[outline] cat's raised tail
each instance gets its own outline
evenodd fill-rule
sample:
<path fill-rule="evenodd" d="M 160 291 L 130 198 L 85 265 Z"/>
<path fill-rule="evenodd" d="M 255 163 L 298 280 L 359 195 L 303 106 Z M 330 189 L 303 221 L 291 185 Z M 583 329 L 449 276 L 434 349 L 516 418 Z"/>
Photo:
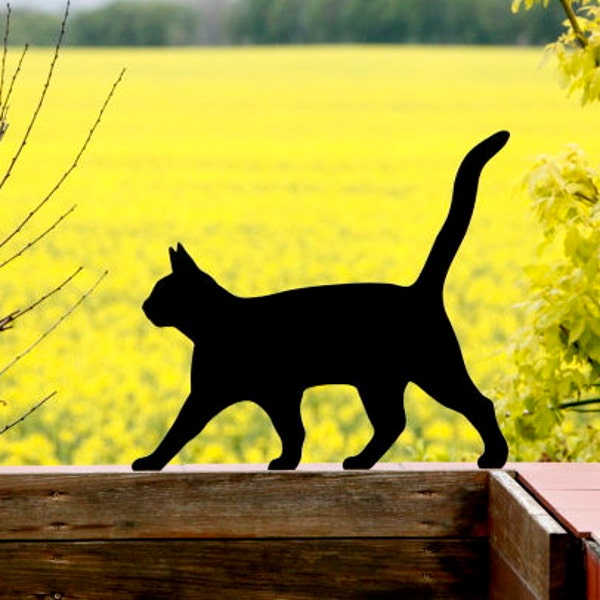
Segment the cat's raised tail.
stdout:
<path fill-rule="evenodd" d="M 499 131 L 481 142 L 470 150 L 460 164 L 455 179 L 451 204 L 446 220 L 438 234 L 415 285 L 424 286 L 441 293 L 448 271 L 465 235 L 473 213 L 481 171 L 488 161 L 504 147 L 510 135 L 507 131 Z"/>

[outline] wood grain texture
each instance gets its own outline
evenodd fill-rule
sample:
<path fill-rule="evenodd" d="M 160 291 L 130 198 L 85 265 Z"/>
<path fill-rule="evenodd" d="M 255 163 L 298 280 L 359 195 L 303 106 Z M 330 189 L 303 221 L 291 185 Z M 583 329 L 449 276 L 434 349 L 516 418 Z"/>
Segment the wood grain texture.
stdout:
<path fill-rule="evenodd" d="M 511 476 L 503 472 L 493 472 L 490 476 L 490 544 L 494 552 L 502 558 L 518 578 L 526 583 L 534 598 L 575 600 L 581 596 L 580 592 L 575 590 L 573 586 L 577 584 L 570 571 L 574 549 L 569 535 Z"/>
<path fill-rule="evenodd" d="M 517 479 L 526 489 L 570 531 L 579 537 L 590 539 L 595 532 L 600 532 L 600 463 L 546 463 L 542 465 L 528 464 L 521 467 L 518 472 Z"/>
<path fill-rule="evenodd" d="M 312 472 L 170 471 L 158 473 L 106 472 L 95 470 L 88 472 L 0 473 L 0 540 L 87 540 L 163 538 L 256 538 L 365 537 L 470 538 L 487 536 L 487 473 L 483 471 L 439 472 Z"/>
<path fill-rule="evenodd" d="M 527 582 L 504 557 L 494 547 L 490 547 L 489 551 L 490 555 L 489 566 L 489 588 L 487 600 L 538 600 L 538 598 L 530 588 Z"/>
<path fill-rule="evenodd" d="M 587 600 L 600 600 L 600 545 L 594 541 L 585 541 L 585 548 L 586 580 L 587 591 L 586 589 L 586 596 Z"/>
<path fill-rule="evenodd" d="M 133 473 L 125 467 L 62 467 L 0 468 L 0 598 L 115 598 L 156 599 L 229 598 L 489 598 L 493 600 L 583 599 L 584 561 L 588 566 L 588 590 L 598 588 L 595 553 L 582 556 L 579 545 L 508 472 L 475 470 L 462 465 L 443 466 L 389 465 L 369 471 L 347 472 L 328 465 L 304 465 L 300 471 L 269 473 L 261 465 L 185 466 L 154 473 Z"/>
<path fill-rule="evenodd" d="M 13 598 L 118 599 L 132 598 L 182 600 L 204 598 L 261 598 L 318 599 L 331 598 L 446 598 L 479 599 L 487 597 L 487 545 L 485 539 L 465 540 L 399 540 L 359 539 L 355 540 L 235 540 L 222 541 L 200 540 L 89 542 L 28 542 L 0 544 L 0 563 L 4 571 L 0 582 L 0 596 Z"/>

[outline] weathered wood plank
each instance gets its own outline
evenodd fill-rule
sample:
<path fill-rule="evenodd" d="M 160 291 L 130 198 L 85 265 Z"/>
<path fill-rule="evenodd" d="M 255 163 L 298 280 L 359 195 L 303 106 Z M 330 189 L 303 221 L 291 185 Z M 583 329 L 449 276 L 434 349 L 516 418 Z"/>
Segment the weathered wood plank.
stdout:
<path fill-rule="evenodd" d="M 579 537 L 590 539 L 594 531 L 600 530 L 600 463 L 594 463 L 527 463 L 519 468 L 517 472 L 517 481 L 527 489 L 541 505 L 551 512 L 564 527 Z"/>
<path fill-rule="evenodd" d="M 485 537 L 487 533 L 487 471 L 442 472 L 380 471 L 358 472 L 296 472 L 292 473 L 186 470 L 146 473 L 93 470 L 89 472 L 0 473 L 0 540 L 77 539 L 326 537 Z"/>
<path fill-rule="evenodd" d="M 126 473 L 132 473 L 131 465 L 114 465 L 55 465 L 51 466 L 39 465 L 0 466 L 0 475 L 11 474 L 29 475 L 34 474 L 47 474 Z M 258 463 L 245 463 L 241 464 L 229 463 L 216 463 L 212 464 L 169 464 L 163 469 L 162 473 L 221 473 L 225 472 L 246 473 L 263 473 L 267 471 L 269 465 Z M 407 472 L 440 471 L 451 472 L 474 471 L 478 470 L 472 462 L 455 463 L 441 462 L 405 462 L 401 463 L 383 462 L 373 466 L 370 472 Z M 300 463 L 295 472 L 342 472 L 342 465 L 338 463 Z"/>
<path fill-rule="evenodd" d="M 492 550 L 502 558 L 520 580 L 526 583 L 534 599 L 558 599 L 573 600 L 581 596 L 572 586 L 576 583 L 570 578 L 569 573 L 572 557 L 572 549 L 569 535 L 542 507 L 505 472 L 492 472 L 490 476 L 490 491 L 489 524 L 490 543 Z"/>
<path fill-rule="evenodd" d="M 587 600 L 600 600 L 600 545 L 594 541 L 590 540 L 585 542 L 584 550 L 585 554 L 586 577 L 587 593 Z"/>
<path fill-rule="evenodd" d="M 391 540 L 373 539 L 341 540 L 199 540 L 84 542 L 0 542 L 0 564 L 2 568 L 0 596 L 14 598 L 66 598 L 107 599 L 144 598 L 178 600 L 205 598 L 287 598 L 292 599 L 339 598 L 446 598 L 479 599 L 487 597 L 487 545 L 484 538 L 465 540 Z"/>
<path fill-rule="evenodd" d="M 505 468 L 518 473 L 518 480 L 524 479 L 532 482 L 541 489 L 597 489 L 600 476 L 600 462 L 592 463 L 537 462 L 519 463 L 507 463 Z"/>
<path fill-rule="evenodd" d="M 487 600 L 537 600 L 537 597 L 530 588 L 528 584 L 519 573 L 518 574 L 510 563 L 491 546 L 489 549 L 490 558 L 489 563 L 489 590 Z"/>

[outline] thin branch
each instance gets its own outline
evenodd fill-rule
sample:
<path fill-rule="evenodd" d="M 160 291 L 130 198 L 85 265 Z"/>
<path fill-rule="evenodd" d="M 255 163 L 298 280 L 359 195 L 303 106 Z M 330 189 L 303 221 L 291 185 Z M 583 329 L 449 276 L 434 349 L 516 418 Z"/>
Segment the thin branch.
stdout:
<path fill-rule="evenodd" d="M 12 328 L 12 324 L 18 315 L 19 311 L 17 310 L 4 317 L 0 319 L 0 332 L 5 331 Z"/>
<path fill-rule="evenodd" d="M 585 406 L 593 404 L 600 404 L 600 398 L 592 398 L 594 399 L 579 400 L 575 401 L 571 401 L 559 404 L 558 407 L 560 409 L 577 408 L 575 407 Z"/>
<path fill-rule="evenodd" d="M 16 67 L 11 79 L 6 97 L 0 109 L 0 118 L 4 126 L 4 131 L 9 126 L 5 122 L 8 111 L 10 98 L 11 98 L 15 83 L 19 74 L 20 73 L 25 56 L 29 48 L 29 44 L 25 44 L 22 51 L 20 56 Z"/>
<path fill-rule="evenodd" d="M 584 48 L 588 45 L 588 41 L 586 37 L 577 20 L 577 17 L 573 9 L 569 0 L 560 0 L 562 6 L 567 16 L 572 28 L 575 35 L 580 44 Z"/>
<path fill-rule="evenodd" d="M 27 223 L 31 220 L 52 197 L 58 190 L 67 178 L 78 165 L 79 161 L 86 150 L 96 130 L 100 123 L 105 111 L 125 73 L 125 69 L 123 69 L 113 84 L 98 113 L 98 114 L 83 143 L 70 166 L 62 175 L 54 186 L 38 204 L 8 236 L 0 242 L 0 249 L 22 230 Z"/>
<path fill-rule="evenodd" d="M 16 315 L 15 319 L 20 317 L 29 312 L 41 304 L 49 298 L 66 287 L 78 274 L 82 272 L 83 268 L 80 266 L 68 277 L 58 285 L 50 291 L 46 293 L 37 300 L 30 305 L 24 309 L 16 311 Z"/>
<path fill-rule="evenodd" d="M 11 12 L 10 3 L 7 3 L 7 10 L 6 14 L 4 35 L 3 42 L 3 51 L 1 67 L 0 74 L 0 105 L 3 105 L 2 100 L 3 91 L 4 85 L 4 81 L 6 69 L 6 60 L 8 44 L 8 40 L 10 28 L 10 18 Z"/>
<path fill-rule="evenodd" d="M 9 369 L 30 353 L 53 331 L 74 312 L 77 307 L 84 302 L 89 295 L 93 292 L 107 275 L 109 271 L 105 271 L 87 291 L 83 293 L 81 297 L 46 330 L 28 347 L 19 354 L 14 357 L 5 367 L 0 370 L 0 376 L 4 375 Z"/>
<path fill-rule="evenodd" d="M 78 269 L 58 285 L 48 292 L 43 295 L 24 309 L 18 309 L 0 320 L 0 332 L 12 328 L 15 321 L 41 304 L 46 300 L 64 288 L 83 270 L 83 267 L 79 267 Z"/>
<path fill-rule="evenodd" d="M 36 237 L 30 241 L 17 252 L 2 262 L 0 262 L 0 269 L 22 255 L 50 233 L 66 218 L 75 210 L 76 206 L 75 204 L 68 210 L 59 216 L 52 224 L 52 225 L 45 230 Z"/>
<path fill-rule="evenodd" d="M 5 433 L 14 427 L 18 424 L 22 422 L 34 412 L 38 409 L 49 400 L 58 393 L 55 391 L 50 394 L 37 403 L 26 412 L 14 421 L 8 424 L 2 429 L 0 431 L 0 435 Z"/>
<path fill-rule="evenodd" d="M 60 186 L 69 175 L 77 166 L 79 161 L 86 150 L 96 130 L 100 123 L 105 111 L 113 96 L 117 87 L 123 78 L 126 69 L 123 68 L 114 82 L 98 113 L 97 117 L 89 131 L 88 134 L 74 160 L 70 167 L 65 172 L 54 187 L 49 193 L 46 200 L 55 193 Z"/>
<path fill-rule="evenodd" d="M 68 18 L 70 4 L 70 0 L 67 0 L 65 10 L 61 24 L 61 28 L 53 56 L 51 61 L 46 79 L 36 107 L 29 122 L 28 126 L 19 146 L 8 167 L 3 177 L 0 181 L 0 189 L 3 187 L 6 181 L 10 176 L 16 163 L 28 141 L 30 135 L 39 115 L 47 94 L 53 75 L 66 29 L 66 22 Z"/>

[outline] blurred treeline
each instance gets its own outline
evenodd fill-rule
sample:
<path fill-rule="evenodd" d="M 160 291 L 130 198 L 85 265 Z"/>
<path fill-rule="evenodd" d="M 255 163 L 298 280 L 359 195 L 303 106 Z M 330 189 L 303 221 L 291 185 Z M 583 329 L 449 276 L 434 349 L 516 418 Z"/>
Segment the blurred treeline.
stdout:
<path fill-rule="evenodd" d="M 544 44 L 557 38 L 564 16 L 559 2 L 551 2 L 549 9 L 511 14 L 510 0 L 173 0 L 115 0 L 95 9 L 76 11 L 76 1 L 69 20 L 67 44 L 84 46 L 129 46 L 366 43 L 462 44 L 531 45 Z M 61 14 L 15 10 L 11 23 L 11 40 L 13 44 L 31 43 L 37 45 L 52 45 L 60 26 Z"/>

